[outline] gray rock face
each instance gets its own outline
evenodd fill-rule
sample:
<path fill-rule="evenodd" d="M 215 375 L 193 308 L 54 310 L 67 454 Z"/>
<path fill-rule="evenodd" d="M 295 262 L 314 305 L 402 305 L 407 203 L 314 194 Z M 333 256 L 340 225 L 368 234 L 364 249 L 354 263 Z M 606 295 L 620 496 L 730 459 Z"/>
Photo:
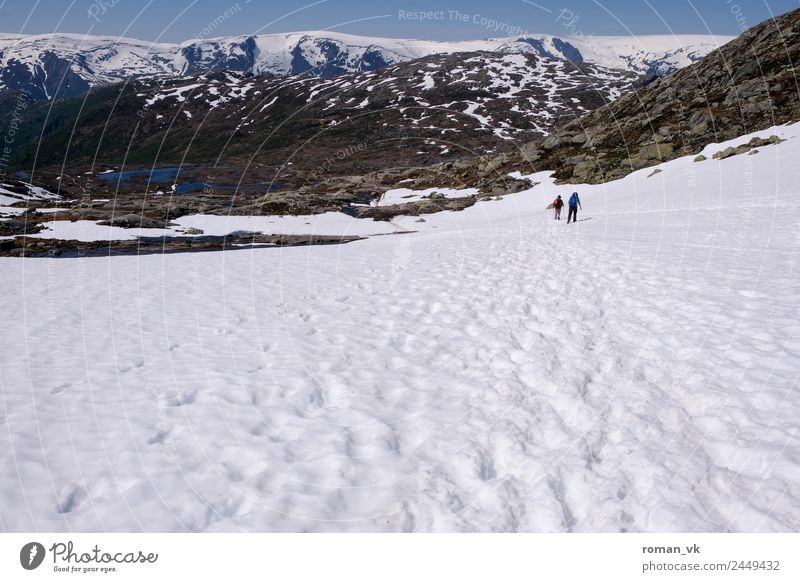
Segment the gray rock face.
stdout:
<path fill-rule="evenodd" d="M 597 163 L 594 161 L 585 161 L 577 164 L 573 170 L 573 175 L 578 182 L 586 181 L 585 178 L 589 177 L 596 171 Z"/>
<path fill-rule="evenodd" d="M 568 42 L 562 40 L 558 38 L 553 38 L 553 45 L 565 58 L 574 63 L 579 64 L 584 61 L 583 57 L 579 50 Z"/>
<path fill-rule="evenodd" d="M 239 43 L 225 43 L 209 41 L 202 43 L 194 43 L 180 50 L 186 61 L 186 65 L 182 73 L 185 75 L 224 70 L 238 72 L 252 72 L 255 67 L 259 51 L 254 37 L 247 37 Z"/>
<path fill-rule="evenodd" d="M 39 65 L 33 68 L 13 58 L 9 59 L 5 66 L 0 69 L 0 85 L 5 86 L 9 91 L 25 93 L 35 100 L 43 100 L 76 96 L 84 93 L 89 89 L 90 83 L 72 70 L 70 61 L 60 57 L 54 51 L 44 51 L 41 56 L 41 61 Z"/>
<path fill-rule="evenodd" d="M 670 158 L 674 150 L 673 144 L 668 143 L 653 143 L 639 147 L 639 158 L 646 160 L 655 160 L 662 161 Z"/>

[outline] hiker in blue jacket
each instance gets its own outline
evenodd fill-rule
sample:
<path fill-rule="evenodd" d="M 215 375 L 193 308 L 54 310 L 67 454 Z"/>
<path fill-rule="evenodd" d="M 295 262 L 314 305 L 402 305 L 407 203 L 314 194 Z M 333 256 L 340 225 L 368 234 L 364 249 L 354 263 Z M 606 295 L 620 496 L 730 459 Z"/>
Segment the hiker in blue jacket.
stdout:
<path fill-rule="evenodd" d="M 569 210 L 568 213 L 568 219 L 567 223 L 573 222 L 577 222 L 577 212 L 579 207 L 582 209 L 581 201 L 577 192 L 573 192 L 571 196 L 568 201 Z"/>

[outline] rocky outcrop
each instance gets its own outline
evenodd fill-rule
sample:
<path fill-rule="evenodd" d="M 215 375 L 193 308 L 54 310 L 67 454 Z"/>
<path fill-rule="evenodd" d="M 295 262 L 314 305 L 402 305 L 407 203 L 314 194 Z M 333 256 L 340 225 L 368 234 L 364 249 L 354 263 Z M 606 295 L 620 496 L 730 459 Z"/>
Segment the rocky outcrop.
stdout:
<path fill-rule="evenodd" d="M 112 218 L 98 222 L 98 224 L 125 228 L 150 228 L 163 229 L 173 225 L 167 221 L 150 218 L 141 214 L 126 214 L 119 216 L 113 216 Z"/>
<path fill-rule="evenodd" d="M 84 94 L 90 87 L 90 83 L 79 75 L 74 72 L 72 68 L 73 63 L 51 50 L 44 50 L 40 56 L 40 61 L 35 68 L 15 58 L 8 59 L 0 70 L 0 86 L 13 93 L 21 93 L 32 99 L 39 100 L 44 100 L 69 97 Z"/>
<path fill-rule="evenodd" d="M 619 178 L 633 171 L 681 156 L 698 153 L 706 144 L 728 140 L 772 126 L 800 120 L 800 98 L 794 66 L 800 61 L 800 10 L 796 10 L 747 31 L 740 37 L 706 56 L 703 60 L 655 82 L 572 122 L 545 139 L 530 143 L 515 156 L 497 165 L 497 176 L 516 170 L 528 171 L 553 170 L 558 182 L 581 183 L 598 183 Z M 733 148 L 720 153 L 715 158 L 727 157 L 765 144 L 752 142 L 744 150 Z"/>
<path fill-rule="evenodd" d="M 478 196 L 469 196 L 458 198 L 446 198 L 442 196 L 432 196 L 425 200 L 387 206 L 367 207 L 358 206 L 349 208 L 347 213 L 357 218 L 370 218 L 376 220 L 388 221 L 397 216 L 418 216 L 422 214 L 430 214 L 443 211 L 460 211 L 473 205 L 478 201 Z"/>
<path fill-rule="evenodd" d="M 729 147 L 713 154 L 712 159 L 725 159 L 737 155 L 750 152 L 758 147 L 780 143 L 785 140 L 773 135 L 766 139 L 755 137 L 745 144 L 738 146 Z"/>
<path fill-rule="evenodd" d="M 139 237 L 133 240 L 97 241 L 88 242 L 75 240 L 47 239 L 35 239 L 19 236 L 13 239 L 0 241 L 0 257 L 73 257 L 162 254 L 227 250 L 237 250 L 270 247 L 342 244 L 363 239 L 359 236 L 311 235 L 278 235 L 247 232 L 237 232 L 228 235 L 220 236 L 189 236 Z"/>

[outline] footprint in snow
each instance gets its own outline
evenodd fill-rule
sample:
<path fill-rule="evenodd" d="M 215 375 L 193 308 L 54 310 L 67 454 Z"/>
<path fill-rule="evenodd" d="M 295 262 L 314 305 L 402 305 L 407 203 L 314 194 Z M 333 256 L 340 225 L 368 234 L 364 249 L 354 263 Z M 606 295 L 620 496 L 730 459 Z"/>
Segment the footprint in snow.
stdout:
<path fill-rule="evenodd" d="M 170 396 L 166 396 L 162 401 L 166 406 L 173 407 L 178 407 L 195 403 L 197 396 L 197 390 L 191 390 L 179 392 Z"/>
<path fill-rule="evenodd" d="M 90 496 L 86 488 L 76 483 L 68 483 L 61 491 L 58 503 L 56 507 L 56 511 L 61 514 L 73 512 L 81 507 Z"/>
<path fill-rule="evenodd" d="M 62 383 L 56 386 L 51 390 L 51 394 L 54 395 L 62 393 L 70 387 L 71 387 L 71 383 L 65 382 L 67 383 Z"/>
<path fill-rule="evenodd" d="M 478 475 L 481 480 L 486 481 L 493 480 L 496 476 L 493 458 L 487 454 L 483 454 L 480 459 Z"/>
<path fill-rule="evenodd" d="M 229 481 L 233 483 L 241 482 L 245 479 L 245 475 L 240 468 L 230 463 L 222 463 L 222 465 L 225 469 L 226 476 Z"/>
<path fill-rule="evenodd" d="M 138 369 L 143 367 L 145 365 L 145 361 L 143 360 L 139 360 L 130 365 L 124 366 L 119 369 L 120 373 L 126 373 L 134 369 L 134 368 Z"/>
<path fill-rule="evenodd" d="M 165 444 L 169 438 L 172 432 L 172 430 L 168 428 L 160 429 L 148 440 L 148 444 L 153 445 L 158 445 Z"/>

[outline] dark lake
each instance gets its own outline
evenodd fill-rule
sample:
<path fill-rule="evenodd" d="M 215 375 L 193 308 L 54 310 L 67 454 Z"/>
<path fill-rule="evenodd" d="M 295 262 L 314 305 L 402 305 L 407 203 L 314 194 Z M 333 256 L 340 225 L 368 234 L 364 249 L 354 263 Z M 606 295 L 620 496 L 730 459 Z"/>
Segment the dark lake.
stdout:
<path fill-rule="evenodd" d="M 106 182 L 117 182 L 122 186 L 128 185 L 132 178 L 146 178 L 153 183 L 164 183 L 169 182 L 174 183 L 182 168 L 176 167 L 163 167 L 161 168 L 146 168 L 104 173 L 99 175 L 100 179 Z"/>
<path fill-rule="evenodd" d="M 161 168 L 154 168 L 136 169 L 100 174 L 100 179 L 108 183 L 117 183 L 121 186 L 128 186 L 131 180 L 137 178 L 143 178 L 153 184 L 176 184 L 175 193 L 180 194 L 186 194 L 201 191 L 207 186 L 219 190 L 234 192 L 238 189 L 250 189 L 277 190 L 283 188 L 284 184 L 276 182 L 248 183 L 212 183 L 204 181 L 198 181 L 176 182 L 182 170 L 185 173 L 190 171 L 185 168 L 173 167 L 163 167 Z"/>

